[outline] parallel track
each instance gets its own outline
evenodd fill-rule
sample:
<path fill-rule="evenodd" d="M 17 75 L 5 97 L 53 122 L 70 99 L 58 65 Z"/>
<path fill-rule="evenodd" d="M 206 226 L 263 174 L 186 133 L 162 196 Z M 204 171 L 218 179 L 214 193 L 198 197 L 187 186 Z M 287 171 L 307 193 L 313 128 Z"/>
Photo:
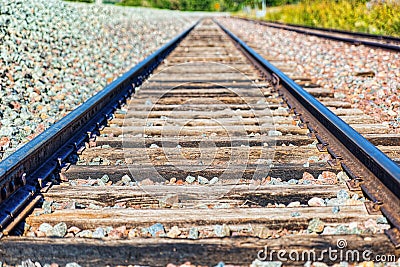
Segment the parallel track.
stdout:
<path fill-rule="evenodd" d="M 303 34 L 311 35 L 337 41 L 341 41 L 350 43 L 358 45 L 364 45 L 387 50 L 400 51 L 400 37 L 378 35 L 363 33 L 340 30 L 325 28 L 312 27 L 290 24 L 279 23 L 275 22 L 267 21 L 256 20 L 238 17 L 240 19 L 256 23 L 270 27 L 280 29 L 292 31 Z"/>
<path fill-rule="evenodd" d="M 61 142 L 50 148 L 42 147 L 44 140 L 29 150 L 43 150 L 44 156 L 21 159 L 11 156 L 14 162 L 0 163 L 5 193 L 2 197 L 3 233 L 12 235 L 1 238 L 0 258 L 14 265 L 25 259 L 39 260 L 43 263 L 56 262 L 62 264 L 75 261 L 85 266 L 94 266 L 139 264 L 157 266 L 188 261 L 211 266 L 220 262 L 248 265 L 262 255 L 263 249 L 294 249 L 300 253 L 315 249 L 317 254 L 328 248 L 337 249 L 338 240 L 346 240 L 347 245 L 343 250 L 372 250 L 374 254 L 399 255 L 397 235 L 399 200 L 399 166 L 369 143 L 282 73 L 221 25 L 208 19 L 182 34 L 152 57 L 105 89 L 115 97 L 105 98 L 98 97 L 64 120 L 65 127 Z M 372 141 L 381 144 L 391 144 L 397 141 L 375 133 L 372 129 L 363 133 Z M 359 120 L 350 110 L 339 113 L 344 121 Z M 55 127 L 40 137 L 54 143 L 51 134 Z M 288 266 L 305 264 L 303 259 L 283 263 Z M 105 108 L 98 114 L 92 104 L 97 102 Z M 23 163 L 36 158 L 36 166 L 31 168 Z M 18 186 L 9 184 L 26 172 Z M 44 201 L 41 207 L 34 207 L 32 200 L 41 201 L 42 196 Z M 83 110 L 89 114 L 83 123 L 79 112 Z M 86 126 L 86 121 L 94 122 L 93 114 L 99 117 L 97 123 Z M 387 217 L 391 225 L 383 223 L 382 213 Z M 347 106 L 336 99 L 331 105 Z M 75 128 L 71 130 L 68 121 L 73 121 Z M 39 168 L 46 161 L 51 167 Z M 17 225 L 16 217 L 26 222 Z M 42 224 L 58 225 L 55 229 Z M 72 149 L 59 149 L 61 144 Z M 332 262 L 327 256 L 321 261 Z M 136 94 L 128 100 L 133 90 Z"/>

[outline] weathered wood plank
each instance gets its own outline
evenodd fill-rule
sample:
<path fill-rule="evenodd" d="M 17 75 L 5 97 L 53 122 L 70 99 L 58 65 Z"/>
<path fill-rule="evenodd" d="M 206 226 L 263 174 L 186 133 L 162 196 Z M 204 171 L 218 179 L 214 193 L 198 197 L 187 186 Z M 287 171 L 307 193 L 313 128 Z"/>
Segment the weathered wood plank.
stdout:
<path fill-rule="evenodd" d="M 397 161 L 399 161 L 400 157 L 400 146 L 378 146 L 379 149 L 383 152 L 389 157 Z"/>
<path fill-rule="evenodd" d="M 167 112 L 169 111 L 134 111 L 130 112 L 129 109 L 126 114 L 119 114 L 117 113 L 115 117 L 124 118 L 143 118 L 141 119 L 150 118 L 160 118 L 161 116 L 165 116 L 169 118 L 177 118 L 181 119 L 188 118 L 204 118 L 208 119 L 215 118 L 228 118 L 234 116 L 241 116 L 244 118 L 249 118 L 267 116 L 289 116 L 289 114 L 286 110 L 282 109 L 274 110 L 235 110 L 227 109 L 229 110 L 215 111 L 181 111 L 179 110 Z"/>
<path fill-rule="evenodd" d="M 400 146 L 400 134 L 363 134 L 364 137 L 372 143 L 377 146 L 379 145 L 388 146 Z"/>
<path fill-rule="evenodd" d="M 315 97 L 329 97 L 333 98 L 334 96 L 333 91 L 329 89 L 321 88 L 304 88 L 305 90 Z"/>
<path fill-rule="evenodd" d="M 335 115 L 340 116 L 344 116 L 351 115 L 349 116 L 360 115 L 364 115 L 364 112 L 362 110 L 358 109 L 349 109 L 337 108 L 339 109 L 334 108 L 330 107 L 332 108 L 329 108 Z"/>
<path fill-rule="evenodd" d="M 174 147 L 178 144 L 184 147 L 199 147 L 200 143 L 207 141 L 213 142 L 216 147 L 234 147 L 243 145 L 258 146 L 263 146 L 265 142 L 270 146 L 294 145 L 299 146 L 312 144 L 315 139 L 312 139 L 305 135 L 286 135 L 270 137 L 263 135 L 259 135 L 251 137 L 232 137 L 214 136 L 211 138 L 180 136 L 178 138 L 174 137 L 146 137 L 145 139 L 139 138 L 109 137 L 104 137 L 100 136 L 96 138 L 95 146 L 109 145 L 115 148 L 122 148 L 120 147 L 128 148 L 143 147 L 144 145 L 148 147 L 152 144 L 157 144 L 158 146 L 169 147 Z"/>
<path fill-rule="evenodd" d="M 125 148 L 121 149 L 115 148 L 103 148 L 98 147 L 86 149 L 79 158 L 88 161 L 100 156 L 109 160 L 124 160 L 129 158 L 136 163 L 144 161 L 155 160 L 166 162 L 176 163 L 181 165 L 185 162 L 191 162 L 197 160 L 205 160 L 209 162 L 221 163 L 240 164 L 240 162 L 251 164 L 258 162 L 262 164 L 262 160 L 266 160 L 270 159 L 273 163 L 306 163 L 309 157 L 314 156 L 319 157 L 323 152 L 319 152 L 315 147 L 301 146 L 302 147 L 290 146 L 262 147 L 215 147 L 209 146 L 200 147 L 165 148 L 161 147 L 155 148 Z M 177 163 L 178 159 L 182 163 Z"/>
<path fill-rule="evenodd" d="M 91 203 L 103 206 L 113 206 L 119 202 L 126 202 L 126 207 L 132 207 L 136 205 L 158 204 L 158 201 L 168 194 L 178 195 L 181 204 L 186 207 L 188 201 L 192 202 L 198 200 L 208 200 L 203 197 L 213 195 L 217 198 L 211 202 L 219 201 L 224 204 L 229 200 L 234 200 L 236 205 L 243 205 L 247 203 L 263 206 L 276 203 L 288 205 L 291 202 L 298 201 L 302 204 L 307 205 L 307 201 L 312 197 L 329 198 L 336 197 L 337 193 L 340 189 L 347 189 L 346 185 L 299 185 L 283 186 L 279 185 L 273 186 L 263 185 L 265 186 L 236 185 L 232 186 L 223 185 L 203 186 L 198 185 L 182 186 L 170 185 L 136 186 L 132 187 L 122 186 L 105 186 L 101 187 L 75 186 L 61 186 L 55 185 L 47 192 L 42 194 L 46 200 L 63 201 L 69 201 L 74 200 L 80 203 L 87 205 Z"/>
<path fill-rule="evenodd" d="M 219 85 L 208 83 L 187 83 L 174 87 L 169 87 L 159 82 L 150 82 L 143 85 L 140 89 L 138 88 L 134 97 L 129 100 L 129 103 L 137 103 L 141 101 L 138 101 L 147 97 L 154 98 L 155 96 L 168 98 L 179 97 L 191 97 L 195 98 L 200 97 L 225 97 L 235 99 L 240 101 L 242 96 L 246 99 L 251 100 L 259 99 L 258 100 L 264 96 L 263 92 L 271 92 L 265 87 L 258 86 L 254 83 L 242 84 L 240 86 L 233 84 L 228 87 L 223 87 Z"/>
<path fill-rule="evenodd" d="M 328 100 L 330 101 L 324 100 L 326 101 L 322 101 L 323 104 L 328 107 L 343 108 L 351 108 L 351 103 L 343 101 L 333 100 Z"/>
<path fill-rule="evenodd" d="M 152 97 L 161 95 L 169 90 L 173 90 L 172 92 L 176 90 L 194 91 L 201 90 L 207 91 L 216 90 L 217 92 L 222 90 L 227 91 L 227 87 L 229 92 L 234 92 L 239 95 L 252 96 L 260 96 L 261 93 L 264 93 L 264 96 L 271 96 L 276 94 L 271 93 L 271 87 L 267 84 L 253 81 L 251 84 L 247 83 L 223 82 L 217 85 L 212 83 L 196 83 L 188 82 L 183 84 L 176 82 L 153 82 L 151 79 L 143 84 L 140 88 L 136 88 L 136 93 L 133 98 L 128 101 L 133 101 L 136 99 L 140 99 Z M 275 100 L 279 100 L 282 102 L 280 98 L 275 98 Z M 272 98 L 267 100 L 273 101 Z"/>
<path fill-rule="evenodd" d="M 272 104 L 268 105 L 267 104 L 257 105 L 257 102 L 261 100 L 264 101 L 264 97 L 261 95 L 257 98 L 244 96 L 240 97 L 235 96 L 233 97 L 229 97 L 208 95 L 192 95 L 161 95 L 159 99 L 156 100 L 157 104 L 164 105 L 182 105 L 189 104 L 193 105 L 193 102 L 205 105 L 210 104 L 210 109 L 214 103 L 218 109 L 218 106 L 225 106 L 234 110 L 236 109 L 240 109 L 240 104 L 244 105 L 246 109 L 250 109 L 254 106 L 253 110 L 273 109 L 277 109 L 280 105 L 276 104 Z M 129 110 L 133 112 L 136 109 L 134 108 Z"/>
<path fill-rule="evenodd" d="M 116 166 L 102 165 L 71 165 L 64 175 L 69 179 L 86 179 L 90 177 L 94 179 L 101 178 L 106 173 L 112 181 L 116 182 L 120 180 L 122 176 L 127 175 L 131 176 L 130 170 L 135 170 L 140 171 L 140 179 L 155 179 L 155 173 L 168 180 L 174 177 L 183 180 L 189 175 L 195 176 L 200 175 L 209 179 L 223 175 L 226 177 L 238 177 L 238 173 L 242 179 L 253 179 L 258 165 L 244 164 L 246 165 L 238 165 L 227 167 L 216 165 L 208 166 L 199 170 L 188 165 L 161 165 L 157 166 L 151 165 L 120 165 Z M 327 164 L 321 163 L 312 164 L 308 167 L 304 167 L 303 164 L 275 164 L 264 172 L 265 167 L 261 167 L 262 174 L 264 177 L 267 175 L 287 181 L 291 179 L 301 179 L 304 172 L 310 172 L 315 178 L 323 171 L 328 171 L 339 172 L 338 167 L 334 168 Z M 256 175 L 256 179 L 260 175 Z"/>
<path fill-rule="evenodd" d="M 273 110 L 279 107 L 284 106 L 277 103 L 265 104 L 257 104 L 258 99 L 251 102 L 239 101 L 233 101 L 230 103 L 222 101 L 218 104 L 214 101 L 210 101 L 206 98 L 210 96 L 208 96 L 199 101 L 196 98 L 196 103 L 193 103 L 191 99 L 187 99 L 184 97 L 176 97 L 180 99 L 167 99 L 163 98 L 162 100 L 158 99 L 153 100 L 157 102 L 152 105 L 145 105 L 144 102 L 150 98 L 144 99 L 140 99 L 140 103 L 131 103 L 129 107 L 129 111 L 147 111 L 151 112 L 158 111 L 167 111 L 171 112 L 182 111 L 204 111 L 208 112 L 210 111 L 225 110 L 226 113 L 228 108 L 231 115 L 236 115 L 235 112 L 237 109 L 246 110 L 266 110 L 270 109 Z M 220 99 L 216 98 L 212 98 L 219 101 Z"/>
<path fill-rule="evenodd" d="M 188 136 L 194 136 L 198 135 L 200 136 L 204 134 L 208 135 L 212 134 L 223 135 L 229 134 L 231 136 L 246 135 L 253 133 L 268 134 L 269 131 L 278 131 L 284 134 L 291 134 L 295 135 L 298 134 L 303 135 L 307 134 L 310 130 L 301 128 L 295 125 L 263 125 L 259 126 L 247 125 L 242 125 L 229 125 L 207 126 L 186 126 L 188 127 L 166 125 L 168 126 L 157 126 L 143 127 L 137 126 L 115 127 L 107 127 L 101 131 L 101 134 L 113 134 L 114 136 L 118 136 L 122 134 L 129 134 L 133 135 L 140 134 L 154 135 L 173 136 L 185 135 Z"/>
<path fill-rule="evenodd" d="M 173 80 L 171 81 L 167 81 L 152 79 L 142 85 L 143 88 L 156 90 L 158 88 L 164 90 L 168 89 L 177 88 L 184 84 L 187 88 L 192 88 L 189 86 L 195 85 L 199 87 L 205 87 L 210 85 L 215 86 L 226 88 L 241 88 L 246 89 L 244 88 L 250 89 L 249 86 L 254 89 L 266 86 L 267 84 L 261 80 L 259 81 L 252 81 L 252 83 L 248 83 L 250 81 L 245 79 L 241 80 L 234 79 L 236 80 L 214 79 L 213 81 L 196 79 L 191 80 L 191 79 L 184 80 L 178 81 Z M 148 91 L 145 92 L 148 93 Z"/>
<path fill-rule="evenodd" d="M 123 126 L 145 126 L 149 125 L 158 126 L 164 126 L 171 123 L 175 125 L 186 126 L 212 126 L 227 125 L 225 126 L 242 125 L 292 125 L 297 123 L 290 117 L 277 117 L 275 118 L 271 117 L 249 118 L 221 118 L 217 120 L 203 119 L 182 119 L 164 120 L 155 118 L 151 118 L 146 120 L 124 119 L 116 118 L 110 121 L 109 124 L 110 126 L 114 125 Z"/>
<path fill-rule="evenodd" d="M 292 230 L 306 229 L 310 220 L 314 218 L 319 218 L 326 223 L 337 223 L 364 222 L 370 218 L 376 219 L 381 215 L 368 215 L 365 206 L 342 206 L 340 212 L 335 214 L 332 213 L 332 207 L 312 207 L 292 208 L 241 208 L 219 209 L 152 209 L 102 209 L 100 213 L 99 210 L 83 209 L 69 209 L 57 210 L 50 214 L 44 214 L 37 216 L 30 216 L 25 220 L 31 226 L 36 227 L 45 222 L 49 223 L 53 225 L 63 221 L 70 226 L 74 225 L 82 229 L 94 229 L 100 226 L 104 227 L 109 226 L 117 227 L 124 226 L 131 228 L 136 227 L 147 227 L 156 223 L 160 223 L 169 228 L 175 225 L 179 227 L 204 226 L 202 225 L 228 224 L 232 225 L 239 224 L 247 224 L 264 225 L 272 229 L 287 228 Z M 298 211 L 301 215 L 297 217 L 291 217 L 292 211 Z"/>
<path fill-rule="evenodd" d="M 171 81 L 171 80 L 175 81 L 181 79 L 217 79 L 222 77 L 229 80 L 242 79 L 247 79 L 251 84 L 251 80 L 259 79 L 259 76 L 254 73 L 254 71 L 251 75 L 247 76 L 246 76 L 241 73 L 237 72 L 232 72 L 224 73 L 223 75 L 219 73 L 214 73 L 210 72 L 206 73 L 198 73 L 194 72 L 188 73 L 189 72 L 184 72 L 179 75 L 174 75 L 176 76 L 171 75 L 168 73 L 161 72 L 156 75 L 152 78 L 157 80 L 164 81 Z M 205 63 L 207 64 L 204 64 L 203 68 L 207 68 L 209 64 Z M 213 58 L 215 57 L 205 57 L 205 59 Z"/>
<path fill-rule="evenodd" d="M 373 124 L 378 122 L 376 119 L 370 116 L 366 115 L 346 115 L 342 116 L 338 116 L 347 123 L 350 124 Z"/>
<path fill-rule="evenodd" d="M 201 55 L 200 55 L 196 57 L 192 56 L 192 57 L 179 56 L 181 57 L 176 56 L 172 58 L 169 59 L 168 62 L 170 64 L 189 63 L 194 62 L 217 62 L 221 63 L 240 62 L 244 62 L 244 58 L 241 56 L 235 56 L 223 57 L 216 56 L 212 57 L 210 56 L 206 58 L 205 58 Z M 212 80 L 212 78 L 209 79 Z"/>
<path fill-rule="evenodd" d="M 138 238 L 130 240 L 110 240 L 74 238 L 68 239 L 46 238 L 37 239 L 26 237 L 4 237 L 0 243 L 0 258 L 9 264 L 20 264 L 22 260 L 29 258 L 34 261 L 47 262 L 57 262 L 62 266 L 70 262 L 76 262 L 83 266 L 102 266 L 108 264 L 112 266 L 134 264 L 149 266 L 165 266 L 169 263 L 182 264 L 187 261 L 197 265 L 215 266 L 218 262 L 222 261 L 226 264 L 244 265 L 249 266 L 257 257 L 258 252 L 264 250 L 267 246 L 269 251 L 273 250 L 278 251 L 282 249 L 297 251 L 300 255 L 304 252 L 316 251 L 316 255 L 321 255 L 321 251 L 329 248 L 337 249 L 337 240 L 347 240 L 347 246 L 343 253 L 345 254 L 347 250 L 367 251 L 372 249 L 375 255 L 386 255 L 391 254 L 399 256 L 399 254 L 384 234 L 370 236 L 340 235 L 325 236 L 307 235 L 284 236 L 278 239 L 264 239 L 239 237 L 218 239 L 214 238 L 196 240 L 157 238 Z M 294 262 L 290 261 L 284 262 L 284 266 L 303 266 L 307 258 L 302 261 Z M 332 264 L 325 252 L 323 261 Z M 275 253 L 273 260 L 277 260 Z"/>
<path fill-rule="evenodd" d="M 381 124 L 350 124 L 351 127 L 361 134 L 387 134 L 391 132 L 392 131 L 389 126 Z"/>

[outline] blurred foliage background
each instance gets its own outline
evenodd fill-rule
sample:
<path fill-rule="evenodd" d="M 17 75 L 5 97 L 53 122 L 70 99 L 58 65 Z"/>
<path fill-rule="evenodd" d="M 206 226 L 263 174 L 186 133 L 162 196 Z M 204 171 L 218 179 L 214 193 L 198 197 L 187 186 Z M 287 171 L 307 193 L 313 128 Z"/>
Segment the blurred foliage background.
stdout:
<path fill-rule="evenodd" d="M 186 11 L 225 11 L 238 12 L 246 6 L 257 7 L 261 8 L 262 0 L 102 0 L 103 3 L 110 4 L 115 4 L 125 6 L 140 6 L 156 8 L 167 9 L 179 10 Z M 294 3 L 298 2 L 300 0 L 265 0 L 267 6 L 276 6 Z M 66 0 L 69 1 L 73 1 L 94 3 L 96 0 Z"/>
<path fill-rule="evenodd" d="M 263 8 L 262 0 L 103 0 L 103 3 L 115 4 L 125 6 L 139 6 L 187 11 L 215 11 L 232 12 L 238 16 L 253 17 L 257 16 L 260 19 L 285 23 L 345 30 L 363 32 L 375 34 L 400 36 L 400 0 L 294 0 L 264 0 L 265 4 L 263 13 L 259 11 Z M 74 0 L 84 2 L 93 2 L 96 0 Z"/>
<path fill-rule="evenodd" d="M 400 36 L 400 1 L 383 1 L 347 0 L 303 0 L 299 3 L 294 5 L 287 5 L 268 9 L 264 19 L 271 21 L 276 21 L 285 23 L 327 28 L 339 29 L 376 34 Z"/>

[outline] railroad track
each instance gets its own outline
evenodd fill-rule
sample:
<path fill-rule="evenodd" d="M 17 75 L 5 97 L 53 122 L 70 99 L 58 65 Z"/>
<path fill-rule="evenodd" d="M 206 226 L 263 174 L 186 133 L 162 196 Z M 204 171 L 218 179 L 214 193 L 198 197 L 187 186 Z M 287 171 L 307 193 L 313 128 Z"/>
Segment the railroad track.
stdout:
<path fill-rule="evenodd" d="M 262 259 L 278 260 L 277 250 L 308 255 L 312 250 L 320 259 L 298 257 L 283 263 L 287 266 L 300 265 L 309 260 L 331 263 L 337 260 L 321 253 L 329 248 L 343 252 L 370 251 L 369 258 L 378 255 L 398 255 L 399 199 L 399 166 L 273 66 L 217 22 L 206 18 L 183 33 L 40 136 L 36 142 L 29 144 L 0 164 L 2 181 L 1 226 L 3 237 L 0 243 L 0 257 L 7 263 L 16 264 L 26 260 L 63 264 L 74 261 L 84 266 L 126 265 L 133 264 L 160 266 L 188 261 L 195 264 L 213 266 L 222 261 L 228 264 L 262 266 Z M 359 120 L 375 124 L 336 99 L 330 99 L 331 105 L 343 107 L 336 114 L 353 125 Z M 366 137 L 379 145 L 398 145 L 396 137 L 379 134 L 371 127 L 364 125 Z M 317 92 L 310 92 L 318 97 L 327 97 Z M 388 153 L 393 159 L 397 155 Z"/>
<path fill-rule="evenodd" d="M 359 133 L 385 153 L 396 162 L 400 164 L 400 136 L 396 132 L 395 128 L 391 127 L 380 122 L 377 118 L 373 118 L 368 112 L 356 108 L 352 108 L 352 103 L 346 99 L 345 91 L 340 88 L 333 89 L 319 84 L 317 79 L 309 75 L 305 75 L 295 68 L 301 63 L 283 57 L 275 50 L 269 50 L 267 45 L 240 34 L 239 37 L 243 39 L 252 49 L 282 71 L 290 78 L 312 95 L 329 109 L 341 118 Z M 374 73 L 370 71 L 362 71 L 352 74 L 358 76 L 373 77 Z M 248 19 L 246 21 L 258 23 L 259 22 Z M 221 20 L 224 23 L 229 21 Z"/>
<path fill-rule="evenodd" d="M 236 18 L 256 23 L 274 28 L 287 30 L 295 32 L 329 39 L 337 41 L 341 41 L 351 43 L 357 45 L 364 45 L 378 48 L 382 49 L 386 49 L 396 51 L 400 51 L 400 37 L 378 35 L 365 33 L 354 32 L 342 30 L 315 27 L 303 26 L 292 24 L 287 24 L 275 22 L 267 21 L 256 20 L 239 17 Z"/>

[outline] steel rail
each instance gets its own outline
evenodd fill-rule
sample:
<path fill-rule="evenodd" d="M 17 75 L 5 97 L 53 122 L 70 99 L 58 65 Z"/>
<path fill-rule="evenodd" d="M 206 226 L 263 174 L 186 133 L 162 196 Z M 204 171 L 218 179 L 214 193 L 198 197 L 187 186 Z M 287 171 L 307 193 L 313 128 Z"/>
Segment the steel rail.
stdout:
<path fill-rule="evenodd" d="M 145 79 L 162 61 L 189 33 L 200 22 L 198 21 L 191 26 L 113 82 L 53 125 L 38 136 L 5 159 L 0 162 L 0 230 L 3 230 L 31 200 L 35 192 L 46 186 L 53 179 L 57 178 L 58 172 L 66 163 L 76 161 L 76 153 L 85 149 L 85 143 L 96 135 L 112 116 L 113 112 L 121 106 L 135 91 L 135 87 L 140 86 Z"/>
<path fill-rule="evenodd" d="M 311 95 L 287 76 L 280 70 L 257 53 L 244 42 L 218 22 L 216 21 L 223 31 L 228 34 L 235 43 L 249 55 L 270 74 L 279 78 L 280 84 L 284 86 L 297 100 L 313 116 L 338 140 L 342 143 L 351 154 L 356 158 L 386 186 L 388 190 L 394 194 L 400 200 L 400 167 L 385 154 L 367 140 L 361 135 Z M 395 203 L 390 203 L 394 205 Z"/>
<path fill-rule="evenodd" d="M 277 21 L 266 20 L 254 19 L 237 16 L 232 16 L 235 18 L 267 25 L 271 24 L 272 25 L 278 25 L 309 29 L 313 30 L 317 30 L 327 32 L 337 33 L 350 35 L 369 38 L 379 40 L 387 41 L 400 42 L 400 37 L 391 36 L 387 35 L 380 35 L 368 33 L 361 32 L 357 32 L 345 30 L 330 28 L 316 27 L 304 25 L 295 24 L 279 22 Z"/>
<path fill-rule="evenodd" d="M 307 26 L 303 26 L 297 25 L 263 21 L 246 18 L 239 17 L 235 17 L 235 18 L 260 24 L 265 26 L 292 31 L 303 34 L 311 35 L 332 40 L 346 42 L 358 45 L 362 44 L 367 46 L 381 48 L 395 51 L 400 52 L 400 45 L 394 45 L 376 42 L 372 41 L 362 40 L 354 38 L 350 38 L 331 35 L 324 33 L 319 33 L 307 30 L 308 29 L 312 30 L 316 30 L 324 32 L 330 32 L 334 33 L 350 35 L 355 36 L 366 38 L 370 38 L 383 41 L 387 41 L 400 42 L 400 38 L 389 36 L 382 36 L 364 33 L 351 32 L 347 31 L 332 29 L 319 28 L 315 28 Z"/>
<path fill-rule="evenodd" d="M 387 41 L 400 42 L 400 38 L 398 37 L 386 35 L 371 34 L 369 33 L 358 32 L 343 30 L 331 28 L 313 27 L 314 26 L 301 25 L 286 23 L 270 21 L 266 21 L 264 22 L 270 24 L 275 25 L 280 25 L 293 27 L 302 28 L 327 32 L 337 33 L 356 36 L 369 38 L 379 40 Z"/>

